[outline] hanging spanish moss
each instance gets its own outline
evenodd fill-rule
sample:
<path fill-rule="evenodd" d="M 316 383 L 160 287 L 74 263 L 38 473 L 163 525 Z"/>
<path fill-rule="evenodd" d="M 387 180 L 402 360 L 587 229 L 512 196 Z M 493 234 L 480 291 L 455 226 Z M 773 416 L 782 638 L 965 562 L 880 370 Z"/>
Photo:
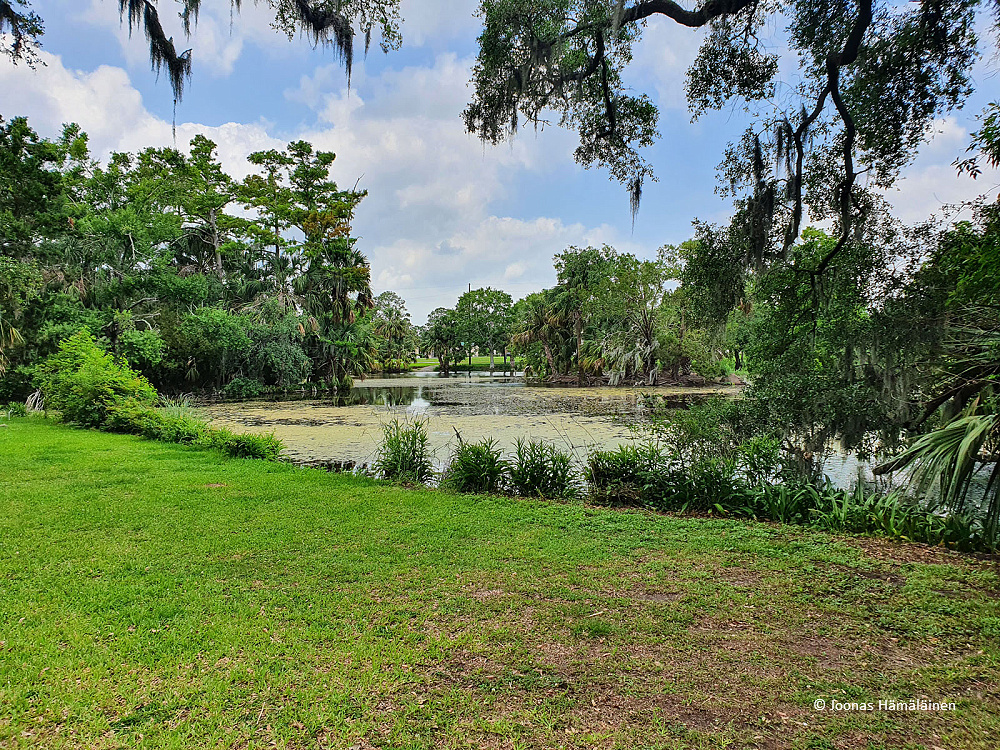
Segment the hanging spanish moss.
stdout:
<path fill-rule="evenodd" d="M 39 44 L 33 37 L 40 33 L 41 25 L 41 20 L 35 13 L 16 12 L 7 0 L 0 0 L 0 34 L 10 34 L 10 40 L 9 45 L 0 45 L 0 54 L 6 54 L 15 64 L 23 58 L 32 68 L 37 60 L 36 50 Z"/>
<path fill-rule="evenodd" d="M 184 85 L 191 75 L 191 49 L 178 55 L 172 37 L 167 37 L 160 22 L 157 10 L 153 4 L 147 0 L 119 0 L 120 13 L 123 18 L 127 16 L 130 32 L 141 23 L 146 38 L 149 44 L 151 68 L 158 74 L 165 68 L 176 102 L 182 98 Z M 196 17 L 198 1 L 186 7 L 194 7 Z"/>
<path fill-rule="evenodd" d="M 628 189 L 633 228 L 636 217 L 640 206 L 643 187 L 643 174 L 638 174 L 629 182 Z"/>
<path fill-rule="evenodd" d="M 337 11 L 312 6 L 307 0 L 294 0 L 293 6 L 303 26 L 315 44 L 332 45 L 345 68 L 350 82 L 353 60 L 353 44 L 354 32 L 347 18 Z M 370 38 L 370 29 L 366 34 L 366 51 Z"/>
<path fill-rule="evenodd" d="M 193 25 L 196 27 L 200 12 L 201 0 L 184 0 L 184 7 L 180 15 L 183 25 L 184 32 L 186 36 L 190 37 Z"/>

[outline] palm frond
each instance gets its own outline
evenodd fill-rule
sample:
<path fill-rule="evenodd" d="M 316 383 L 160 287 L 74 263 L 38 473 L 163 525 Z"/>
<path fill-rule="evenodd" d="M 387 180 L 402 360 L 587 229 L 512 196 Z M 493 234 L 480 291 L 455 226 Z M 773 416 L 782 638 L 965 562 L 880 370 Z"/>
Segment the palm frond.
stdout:
<path fill-rule="evenodd" d="M 894 459 L 875 468 L 873 473 L 880 474 L 911 468 L 910 489 L 930 501 L 947 507 L 953 512 L 962 512 L 966 505 L 972 479 L 986 459 L 983 448 L 1000 438 L 1000 415 L 966 413 L 938 429 L 916 438 L 907 450 Z M 1000 488 L 995 467 L 986 491 L 987 515 L 995 519 L 1000 511 Z M 935 487 L 940 491 L 936 501 L 932 498 Z"/>

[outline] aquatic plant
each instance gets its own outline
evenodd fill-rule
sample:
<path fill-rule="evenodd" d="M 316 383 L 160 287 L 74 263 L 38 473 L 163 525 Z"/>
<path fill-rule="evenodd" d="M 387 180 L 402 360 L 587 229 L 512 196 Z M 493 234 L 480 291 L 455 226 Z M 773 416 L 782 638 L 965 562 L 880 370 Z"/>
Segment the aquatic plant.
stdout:
<path fill-rule="evenodd" d="M 517 439 L 513 459 L 510 463 L 509 478 L 511 490 L 517 495 L 547 498 L 564 498 L 576 496 L 579 491 L 579 481 L 573 466 L 572 458 L 569 453 L 561 451 L 551 444 L 540 440 L 529 440 Z"/>
<path fill-rule="evenodd" d="M 442 479 L 442 486 L 460 492 L 498 494 L 504 491 L 506 487 L 510 465 L 508 461 L 504 459 L 495 439 L 490 438 L 474 444 L 465 443 L 459 434 L 458 443 Z"/>
<path fill-rule="evenodd" d="M 373 466 L 376 475 L 381 478 L 396 482 L 424 483 L 433 476 L 433 454 L 430 448 L 426 420 L 416 420 L 412 421 L 395 419 L 383 426 L 383 439 L 378 448 Z"/>

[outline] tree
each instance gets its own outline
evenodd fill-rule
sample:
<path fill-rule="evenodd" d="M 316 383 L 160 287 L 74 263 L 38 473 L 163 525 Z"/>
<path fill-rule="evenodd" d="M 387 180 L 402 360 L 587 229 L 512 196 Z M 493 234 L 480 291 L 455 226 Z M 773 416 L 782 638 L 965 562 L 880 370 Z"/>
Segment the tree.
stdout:
<path fill-rule="evenodd" d="M 380 294 L 375 298 L 372 312 L 373 330 L 380 339 L 380 356 L 384 369 L 388 369 L 388 363 L 394 359 L 402 367 L 403 360 L 409 356 L 415 347 L 416 340 L 409 314 L 406 310 L 405 301 L 395 292 L 387 291 Z"/>
<path fill-rule="evenodd" d="M 692 10 L 669 0 L 482 0 L 480 12 L 484 22 L 473 79 L 473 98 L 463 115 L 469 131 L 494 144 L 516 133 L 521 123 L 543 126 L 554 112 L 560 124 L 579 133 L 578 162 L 604 168 L 627 187 L 635 211 L 645 182 L 656 177 L 639 150 L 657 140 L 658 109 L 645 94 L 632 95 L 623 79 L 647 20 L 665 18 L 685 27 L 710 29 L 687 76 L 688 101 L 695 117 L 741 99 L 753 113 L 754 124 L 728 152 L 722 174 L 738 204 L 736 223 L 744 231 L 746 251 L 758 262 L 789 254 L 806 217 L 837 219 L 838 242 L 807 271 L 820 276 L 850 240 L 853 228 L 864 221 L 868 205 L 857 179 L 864 173 L 871 189 L 888 187 L 915 152 L 933 118 L 962 103 L 972 88 L 968 73 L 977 56 L 976 14 L 995 0 L 920 0 L 904 8 L 888 0 L 704 0 Z M 317 44 L 333 46 L 350 76 L 356 34 L 364 34 L 366 51 L 373 31 L 379 32 L 385 52 L 399 47 L 399 0 L 270 0 L 276 28 L 292 36 L 301 30 Z M 179 52 L 161 25 L 157 0 L 118 0 L 124 24 L 145 31 L 154 70 L 166 69 L 176 100 L 191 72 L 192 50 Z M 6 53 L 15 61 L 28 59 L 44 28 L 23 0 L 0 0 L 0 28 L 12 30 Z M 797 81 L 779 87 L 779 59 L 763 30 L 780 24 L 785 28 L 778 41 L 795 59 Z M 202 0 L 178 0 L 185 35 L 196 25 Z"/>
<path fill-rule="evenodd" d="M 455 310 L 440 307 L 434 310 L 429 314 L 428 319 L 424 332 L 425 337 L 424 345 L 433 352 L 439 363 L 440 374 L 446 377 L 449 375 L 452 361 L 460 359 L 465 351 L 462 328 L 458 315 Z"/>
<path fill-rule="evenodd" d="M 4 227 L 0 249 L 0 400 L 25 397 L 36 363 L 53 353 L 61 341 L 86 327 L 97 334 L 96 344 L 115 356 L 126 356 L 161 388 L 228 387 L 234 376 L 257 382 L 254 388 L 295 386 L 312 377 L 343 388 L 374 365 L 378 342 L 369 314 L 372 303 L 369 265 L 351 234 L 352 212 L 365 193 L 340 190 L 328 176 L 334 157 L 303 142 L 254 157 L 266 173 L 248 181 L 252 189 L 242 192 L 218 164 L 211 140 L 194 138 L 190 156 L 170 148 L 147 148 L 135 154 L 114 154 L 104 163 L 90 161 L 84 134 L 71 124 L 56 141 L 39 138 L 22 119 L 0 127 L 0 223 Z M 227 213 L 236 198 L 258 209 L 246 219 Z M 407 351 L 407 341 L 393 341 L 394 357 Z M 274 268 L 287 271 L 275 281 L 268 278 Z M 274 244 L 259 252 L 262 241 Z"/>
<path fill-rule="evenodd" d="M 53 141 L 40 137 L 29 125 L 26 118 L 19 117 L 6 121 L 0 116 L 0 254 L 23 259 L 38 251 L 38 245 L 63 232 L 69 225 L 69 199 L 63 173 L 76 161 L 87 158 L 87 141 L 76 126 L 65 126 L 59 140 Z"/>
<path fill-rule="evenodd" d="M 656 140 L 657 109 L 645 95 L 630 95 L 623 78 L 646 19 L 662 17 L 688 27 L 710 29 L 687 78 L 688 101 L 695 117 L 737 99 L 753 107 L 754 122 L 741 141 L 728 150 L 722 171 L 730 193 L 738 199 L 735 223 L 742 231 L 747 258 L 759 262 L 786 256 L 797 239 L 806 210 L 815 219 L 836 219 L 838 241 L 806 270 L 819 277 L 850 241 L 854 228 L 862 223 L 869 207 L 856 181 L 863 171 L 872 189 L 888 187 L 913 155 L 934 118 L 961 103 L 971 90 L 969 71 L 976 57 L 975 0 L 947 3 L 925 0 L 906 9 L 873 1 L 796 0 L 782 4 L 756 0 L 709 0 L 690 10 L 669 0 L 635 2 L 554 0 L 483 2 L 484 29 L 473 77 L 474 97 L 464 114 L 468 129 L 495 144 L 514 134 L 523 120 L 538 127 L 555 111 L 560 123 L 579 132 L 578 161 L 586 166 L 600 165 L 627 186 L 636 211 L 644 184 L 654 173 L 638 150 Z M 802 83 L 778 89 L 779 58 L 762 41 L 764 27 L 787 18 L 786 41 Z"/>
<path fill-rule="evenodd" d="M 22 60 L 33 67 L 38 61 L 37 52 L 39 40 L 44 31 L 42 19 L 36 14 L 30 11 L 28 0 L 0 0 L 0 35 L 9 34 L 9 43 L 5 38 L 0 45 L 0 53 L 7 57 L 15 64 Z"/>
<path fill-rule="evenodd" d="M 299 32 L 305 33 L 315 45 L 332 47 L 350 77 L 354 56 L 354 38 L 358 30 L 365 36 L 365 54 L 369 47 L 373 31 L 379 31 L 384 52 L 400 45 L 398 0 L 340 0 L 336 2 L 305 0 L 267 0 L 274 13 L 274 27 L 292 38 Z M 151 69 L 158 74 L 165 71 L 176 102 L 181 99 L 184 87 L 192 73 L 193 49 L 180 51 L 161 23 L 158 0 L 117 0 L 123 24 L 127 24 L 129 31 L 142 29 L 149 45 Z M 9 40 L 3 39 L 0 52 L 16 64 L 22 60 L 33 67 L 38 61 L 37 52 L 44 29 L 43 20 L 30 10 L 30 0 L 0 0 L 0 33 L 9 32 Z M 198 22 L 202 0 L 173 0 L 179 7 L 183 33 L 188 39 Z M 232 9 L 239 12 L 243 0 L 230 0 Z"/>
<path fill-rule="evenodd" d="M 370 268 L 366 257 L 356 247 L 357 239 L 350 236 L 354 210 L 367 192 L 341 191 L 328 176 L 335 156 L 332 152 L 314 151 L 312 145 L 302 140 L 290 144 L 284 152 L 276 154 L 269 152 L 263 156 L 270 163 L 281 164 L 287 185 L 277 193 L 285 199 L 274 210 L 274 215 L 281 215 L 289 227 L 299 231 L 300 239 L 289 241 L 292 254 L 301 257 L 302 271 L 292 282 L 298 303 L 309 318 L 309 333 L 318 376 L 339 390 L 349 390 L 354 377 L 369 371 L 376 357 L 369 327 L 357 319 L 373 307 L 373 296 L 370 284 Z"/>
<path fill-rule="evenodd" d="M 289 308 L 294 305 L 291 281 L 300 272 L 299 260 L 290 249 L 291 242 L 287 235 L 292 226 L 291 210 L 294 198 L 291 187 L 287 183 L 286 173 L 292 162 L 287 153 L 271 149 L 263 152 L 254 152 L 248 156 L 248 161 L 261 168 L 262 174 L 252 174 L 247 176 L 240 187 L 239 198 L 242 204 L 256 213 L 256 219 L 248 228 L 249 237 L 257 252 L 251 263 L 259 262 L 267 269 L 271 288 L 280 303 Z"/>
<path fill-rule="evenodd" d="M 185 168 L 183 173 L 182 206 L 185 222 L 185 234 L 189 239 L 189 243 L 206 247 L 210 252 L 215 273 L 221 278 L 224 274 L 223 261 L 223 246 L 231 240 L 230 230 L 243 226 L 245 222 L 225 213 L 225 209 L 237 199 L 237 186 L 229 175 L 225 173 L 215 154 L 216 143 L 201 135 L 196 135 L 190 143 L 190 157 L 185 160 Z"/>
<path fill-rule="evenodd" d="M 571 247 L 554 257 L 554 264 L 559 285 L 556 289 L 556 305 L 566 311 L 573 321 L 576 344 L 575 356 L 578 370 L 578 385 L 583 386 L 585 379 L 583 359 L 583 331 L 586 317 L 596 298 L 596 293 L 600 285 L 605 282 L 608 271 L 608 259 L 614 251 L 606 245 L 603 249 Z"/>
<path fill-rule="evenodd" d="M 607 368 L 613 372 L 613 382 L 637 374 L 650 383 L 655 382 L 658 359 L 676 359 L 676 352 L 668 352 L 662 335 L 664 319 L 662 307 L 669 294 L 668 283 L 679 275 L 666 248 L 662 248 L 655 260 L 641 260 L 629 254 L 615 254 L 609 258 L 607 281 L 601 291 L 600 304 L 616 322 L 605 333 L 603 347 Z"/>
<path fill-rule="evenodd" d="M 11 351 L 17 346 L 23 343 L 23 338 L 17 327 L 26 307 L 38 297 L 42 282 L 41 275 L 35 265 L 0 256 L 0 378 L 4 375 L 9 365 Z"/>
<path fill-rule="evenodd" d="M 558 372 L 552 349 L 552 341 L 558 332 L 557 316 L 548 295 L 544 292 L 536 292 L 528 295 L 515 306 L 516 316 L 511 342 L 514 347 L 526 352 L 531 345 L 538 343 L 542 348 L 550 376 Z"/>
<path fill-rule="evenodd" d="M 878 473 L 911 469 L 911 487 L 927 499 L 953 513 L 964 513 L 976 502 L 984 513 L 983 526 L 987 539 L 995 539 L 1000 526 L 1000 206 L 982 201 L 975 209 L 975 222 L 963 222 L 940 233 L 933 252 L 907 287 L 894 312 L 919 332 L 913 335 L 921 343 L 915 369 L 923 375 L 906 394 L 915 408 L 905 427 L 916 435 L 904 452 L 874 470 Z M 987 478 L 977 499 L 973 479 L 980 471 Z M 1000 135 L 994 131 L 983 146 L 996 148 Z M 929 425 L 935 428 L 920 435 Z"/>
<path fill-rule="evenodd" d="M 489 352 L 491 373 L 495 368 L 494 358 L 497 350 L 506 346 L 510 336 L 513 300 L 510 295 L 505 292 L 487 287 L 466 292 L 459 298 L 456 311 L 464 331 L 465 341 L 468 345 L 477 347 L 481 353 L 484 349 Z"/>

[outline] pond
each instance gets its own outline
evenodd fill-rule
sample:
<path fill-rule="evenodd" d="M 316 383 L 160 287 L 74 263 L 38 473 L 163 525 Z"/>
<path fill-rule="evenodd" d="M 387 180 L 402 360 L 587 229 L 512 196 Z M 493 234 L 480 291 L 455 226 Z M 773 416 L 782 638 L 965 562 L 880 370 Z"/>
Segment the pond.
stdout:
<path fill-rule="evenodd" d="M 301 463 L 352 462 L 359 464 L 371 463 L 382 435 L 382 426 L 394 419 L 415 418 L 426 419 L 431 443 L 439 462 L 444 462 L 456 443 L 458 433 L 466 443 L 493 437 L 504 450 L 511 450 L 519 438 L 545 439 L 582 460 L 592 448 L 614 448 L 633 439 L 628 426 L 641 409 L 642 394 L 654 393 L 684 401 L 716 394 L 734 395 L 738 390 L 730 386 L 666 388 L 554 387 L 526 384 L 523 378 L 465 374 L 450 378 L 410 376 L 359 380 L 348 396 L 337 399 L 322 399 L 217 403 L 198 407 L 199 414 L 215 426 L 242 431 L 272 432 L 286 444 L 290 458 Z"/>
<path fill-rule="evenodd" d="M 474 373 L 442 378 L 435 373 L 417 373 L 390 378 L 371 378 L 358 382 L 348 395 L 338 398 L 213 403 L 197 407 L 196 412 L 214 426 L 239 431 L 272 432 L 286 444 L 288 457 L 296 463 L 345 469 L 372 463 L 382 435 L 382 426 L 394 419 L 425 419 L 438 470 L 442 468 L 460 437 L 468 443 L 493 438 L 502 450 L 511 453 L 518 439 L 542 439 L 572 454 L 581 466 L 593 449 L 612 449 L 637 439 L 629 427 L 641 416 L 643 394 L 659 394 L 681 405 L 714 395 L 736 396 L 740 387 L 716 385 L 701 387 L 556 387 L 527 383 L 522 376 L 508 377 Z M 872 482 L 871 465 L 852 453 L 837 449 L 824 460 L 823 471 L 838 487 L 851 488 L 862 474 L 866 482 Z M 985 470 L 973 480 L 977 498 L 986 487 Z M 882 478 L 898 487 L 904 477 Z"/>

